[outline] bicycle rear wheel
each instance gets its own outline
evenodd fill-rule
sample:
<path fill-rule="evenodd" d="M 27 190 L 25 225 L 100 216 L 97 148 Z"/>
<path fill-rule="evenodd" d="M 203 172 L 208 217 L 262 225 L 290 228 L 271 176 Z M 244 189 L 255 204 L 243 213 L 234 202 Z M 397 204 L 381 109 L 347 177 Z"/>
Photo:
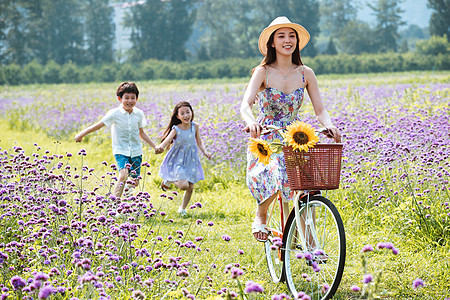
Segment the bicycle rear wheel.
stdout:
<path fill-rule="evenodd" d="M 294 297 L 300 292 L 304 292 L 313 299 L 330 299 L 335 293 L 341 280 L 345 264 L 346 248 L 346 241 L 343 223 L 338 211 L 331 201 L 321 196 L 314 196 L 309 198 L 308 204 L 301 204 L 299 209 L 300 223 L 298 227 L 295 215 L 295 208 L 291 213 L 287 222 L 283 241 L 285 246 L 283 253 L 284 266 L 287 286 Z"/>
<path fill-rule="evenodd" d="M 268 212 L 267 221 L 267 227 L 269 232 L 268 236 L 268 240 L 264 244 L 266 256 L 268 269 L 270 274 L 273 281 L 277 283 L 284 280 L 284 273 L 282 257 L 281 248 L 282 250 L 282 237 L 283 233 L 281 221 L 281 210 L 279 200 L 275 199 L 269 208 Z"/>

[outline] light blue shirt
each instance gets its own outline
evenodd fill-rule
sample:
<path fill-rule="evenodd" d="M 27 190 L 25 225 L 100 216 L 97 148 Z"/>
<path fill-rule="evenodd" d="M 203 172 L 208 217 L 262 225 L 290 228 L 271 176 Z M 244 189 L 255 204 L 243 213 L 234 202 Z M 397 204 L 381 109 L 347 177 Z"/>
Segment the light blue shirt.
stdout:
<path fill-rule="evenodd" d="M 118 107 L 110 110 L 101 120 L 105 125 L 111 128 L 111 132 L 113 155 L 120 154 L 131 157 L 135 157 L 143 154 L 141 140 L 139 134 L 139 129 L 147 125 L 143 111 L 134 106 L 132 113 L 130 114 L 123 109 L 122 104 Z"/>

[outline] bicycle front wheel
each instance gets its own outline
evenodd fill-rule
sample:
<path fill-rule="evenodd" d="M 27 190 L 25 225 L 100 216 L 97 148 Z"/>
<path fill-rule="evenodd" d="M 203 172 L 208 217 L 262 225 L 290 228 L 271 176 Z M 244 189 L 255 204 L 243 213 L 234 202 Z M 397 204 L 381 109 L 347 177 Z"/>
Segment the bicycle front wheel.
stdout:
<path fill-rule="evenodd" d="M 297 224 L 295 213 L 295 208 L 291 213 L 286 225 L 285 236 L 283 240 L 285 247 L 283 254 L 284 265 L 287 285 L 291 293 L 296 297 L 299 293 L 304 292 L 313 299 L 330 299 L 335 293 L 341 280 L 345 264 L 346 248 L 346 241 L 343 223 L 338 211 L 331 201 L 321 196 L 313 196 L 306 202 L 301 202 L 299 210 L 300 224 Z"/>
<path fill-rule="evenodd" d="M 284 280 L 283 264 L 282 257 L 282 235 L 283 235 L 281 211 L 281 205 L 277 199 L 271 205 L 268 210 L 267 223 L 267 227 L 269 232 L 268 236 L 268 240 L 266 241 L 264 246 L 266 255 L 268 269 L 272 279 L 276 283 Z"/>

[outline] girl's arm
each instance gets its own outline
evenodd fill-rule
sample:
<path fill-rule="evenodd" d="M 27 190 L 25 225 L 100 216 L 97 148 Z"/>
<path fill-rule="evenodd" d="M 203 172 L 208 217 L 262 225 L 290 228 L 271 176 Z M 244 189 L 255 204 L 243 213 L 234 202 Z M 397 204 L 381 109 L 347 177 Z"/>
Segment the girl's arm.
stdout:
<path fill-rule="evenodd" d="M 207 152 L 202 142 L 200 132 L 199 126 L 196 124 L 195 123 L 196 129 L 196 136 L 195 136 L 198 147 L 202 152 L 208 159 L 211 159 L 212 155 Z"/>
<path fill-rule="evenodd" d="M 77 142 L 81 142 L 84 136 L 88 134 L 98 130 L 104 126 L 106 125 L 101 121 L 99 121 L 99 122 L 90 126 L 76 135 L 75 137 L 75 141 Z"/>
<path fill-rule="evenodd" d="M 155 149 L 158 153 L 160 153 L 164 152 L 164 150 L 173 140 L 176 136 L 176 130 L 174 129 L 172 129 L 169 134 L 164 140 L 164 141 L 159 144 Z M 160 151 L 162 152 L 159 152 Z"/>
<path fill-rule="evenodd" d="M 253 114 L 252 109 L 256 96 L 258 91 L 265 79 L 265 68 L 261 66 L 257 66 L 254 71 L 247 87 L 241 103 L 240 112 L 243 119 L 245 121 L 250 132 L 251 137 L 255 138 L 260 136 L 261 131 L 262 127 L 257 121 Z"/>
<path fill-rule="evenodd" d="M 338 128 L 334 126 L 334 125 L 321 99 L 317 79 L 314 72 L 311 68 L 305 66 L 306 87 L 314 109 L 316 115 L 320 123 L 325 127 L 331 131 L 336 142 L 339 143 L 341 142 L 341 134 Z"/>
<path fill-rule="evenodd" d="M 139 135 L 141 139 L 142 139 L 153 148 L 155 149 L 155 153 L 158 154 L 163 152 L 164 151 L 159 152 L 159 151 L 156 147 L 156 145 L 144 131 L 143 128 L 139 128 Z"/>

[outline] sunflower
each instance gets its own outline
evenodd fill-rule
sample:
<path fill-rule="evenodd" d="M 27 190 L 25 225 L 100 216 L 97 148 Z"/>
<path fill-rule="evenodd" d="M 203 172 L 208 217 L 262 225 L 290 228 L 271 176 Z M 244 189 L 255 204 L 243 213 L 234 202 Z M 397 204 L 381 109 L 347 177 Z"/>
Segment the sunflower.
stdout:
<path fill-rule="evenodd" d="M 254 156 L 261 162 L 265 165 L 269 165 L 270 157 L 273 152 L 270 148 L 268 142 L 259 138 L 249 138 L 249 149 Z"/>
<path fill-rule="evenodd" d="M 293 147 L 294 150 L 299 149 L 307 152 L 309 148 L 312 148 L 319 141 L 318 137 L 315 133 L 315 129 L 310 125 L 299 121 L 297 121 L 286 127 L 286 131 L 283 134 L 284 138 L 283 142 L 285 142 L 289 145 Z"/>

